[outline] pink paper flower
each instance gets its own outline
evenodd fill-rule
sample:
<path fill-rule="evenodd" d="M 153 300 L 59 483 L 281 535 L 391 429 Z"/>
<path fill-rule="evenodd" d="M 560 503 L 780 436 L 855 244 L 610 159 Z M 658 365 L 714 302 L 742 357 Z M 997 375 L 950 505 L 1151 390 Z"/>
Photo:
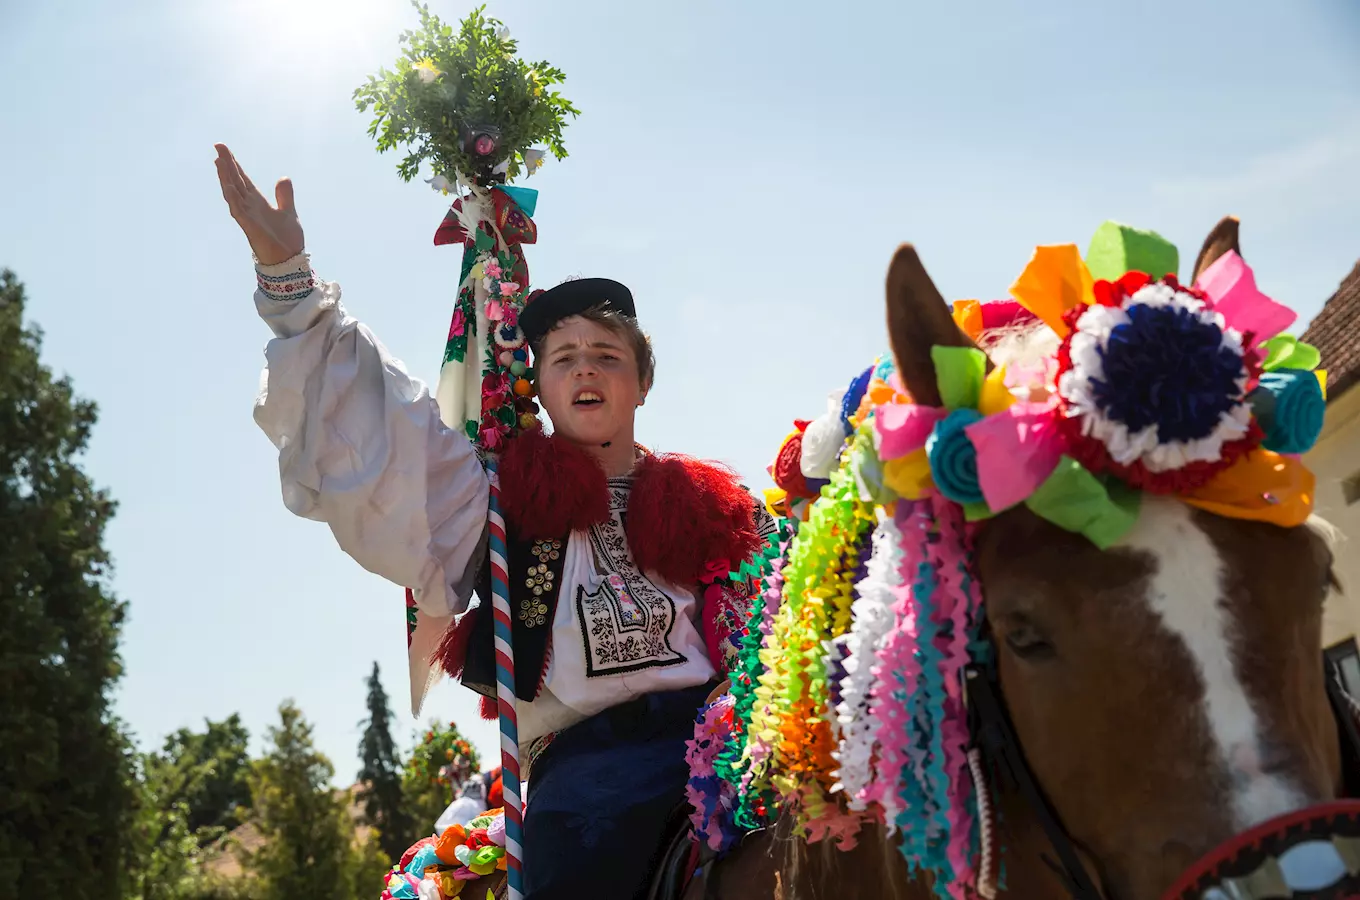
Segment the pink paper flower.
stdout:
<path fill-rule="evenodd" d="M 520 284 L 510 281 L 502 281 L 500 284 L 500 297 L 512 297 L 516 295 L 520 288 Z"/>
<path fill-rule="evenodd" d="M 487 318 L 491 321 L 498 322 L 502 320 L 504 316 L 504 306 L 500 300 L 493 299 L 488 301 L 486 309 Z"/>
<path fill-rule="evenodd" d="M 503 271 L 496 259 L 490 259 L 484 264 L 483 269 L 484 274 L 490 278 L 499 278 Z"/>
<path fill-rule="evenodd" d="M 488 451 L 495 451 L 500 448 L 508 431 L 508 427 L 500 423 L 485 425 L 480 430 L 481 445 Z"/>
<path fill-rule="evenodd" d="M 937 423 L 945 417 L 945 409 L 900 403 L 889 403 L 876 410 L 874 422 L 880 441 L 879 451 L 881 459 L 886 461 L 900 458 L 923 447 Z"/>
<path fill-rule="evenodd" d="M 1214 302 L 1214 311 L 1222 316 L 1227 326 L 1251 338 L 1250 347 L 1280 334 L 1292 324 L 1298 315 L 1294 311 L 1261 293 L 1256 285 L 1253 271 L 1235 251 L 1228 251 L 1202 272 L 1194 284 Z"/>

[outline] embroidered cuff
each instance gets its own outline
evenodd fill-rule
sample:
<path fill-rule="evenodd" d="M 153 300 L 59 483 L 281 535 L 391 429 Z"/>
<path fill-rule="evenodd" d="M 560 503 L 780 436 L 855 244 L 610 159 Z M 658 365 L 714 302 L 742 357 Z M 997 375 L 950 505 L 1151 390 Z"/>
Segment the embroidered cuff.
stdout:
<path fill-rule="evenodd" d="M 311 268 L 309 256 L 303 252 L 284 262 L 272 265 L 261 265 L 257 259 L 255 264 L 258 288 L 268 299 L 278 302 L 287 302 L 300 300 L 312 293 L 316 286 L 316 278 Z"/>

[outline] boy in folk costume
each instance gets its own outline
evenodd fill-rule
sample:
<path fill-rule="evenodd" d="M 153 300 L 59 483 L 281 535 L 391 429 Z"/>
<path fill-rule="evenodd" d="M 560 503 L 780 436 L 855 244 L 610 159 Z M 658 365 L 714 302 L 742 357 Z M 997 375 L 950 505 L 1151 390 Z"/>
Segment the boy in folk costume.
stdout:
<path fill-rule="evenodd" d="M 510 440 L 500 454 L 499 473 L 507 534 L 519 734 L 529 772 L 525 814 L 525 891 L 527 898 L 629 898 L 642 889 L 664 831 L 684 804 L 685 740 L 692 736 L 693 717 L 727 668 L 731 634 L 743 621 L 747 595 L 713 585 L 751 556 L 775 528 L 769 516 L 724 468 L 689 458 L 653 455 L 634 442 L 634 417 L 652 385 L 654 361 L 627 287 L 603 278 L 562 284 L 532 299 L 519 318 L 535 362 L 539 400 L 554 424 L 551 438 L 534 428 Z M 328 523 L 342 548 L 367 568 L 412 591 L 415 625 L 411 638 L 413 706 L 418 707 L 436 664 L 485 697 L 495 697 L 486 530 L 489 482 L 474 447 L 463 434 L 445 427 L 430 393 L 339 305 L 339 287 L 312 274 L 287 179 L 278 185 L 276 209 L 257 191 L 226 148 L 219 144 L 217 166 L 225 199 L 254 251 L 258 275 L 257 308 L 274 333 L 255 419 L 279 449 L 285 503 L 294 513 Z"/>

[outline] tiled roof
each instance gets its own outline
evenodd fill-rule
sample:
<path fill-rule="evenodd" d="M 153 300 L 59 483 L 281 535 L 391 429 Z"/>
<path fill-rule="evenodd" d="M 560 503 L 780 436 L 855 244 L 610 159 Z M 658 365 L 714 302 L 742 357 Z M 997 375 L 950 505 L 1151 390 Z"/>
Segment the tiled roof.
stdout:
<path fill-rule="evenodd" d="M 1302 340 L 1317 347 L 1321 355 L 1321 368 L 1327 369 L 1327 388 L 1329 400 L 1337 398 L 1360 379 L 1360 262 L 1357 263 L 1303 334 Z"/>

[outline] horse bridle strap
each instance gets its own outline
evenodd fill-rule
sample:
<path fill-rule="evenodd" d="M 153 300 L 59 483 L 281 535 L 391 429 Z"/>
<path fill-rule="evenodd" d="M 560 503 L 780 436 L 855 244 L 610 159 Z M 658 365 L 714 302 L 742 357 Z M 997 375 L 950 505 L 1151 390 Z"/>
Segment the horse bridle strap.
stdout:
<path fill-rule="evenodd" d="M 1008 714 L 1000 702 L 993 670 L 972 664 L 964 670 L 965 688 L 974 739 L 989 759 L 1003 767 L 1043 829 L 1057 860 L 1044 857 L 1075 900 L 1102 900 L 1101 895 L 1078 857 L 1074 846 L 1029 769 Z"/>
<path fill-rule="evenodd" d="M 1360 703 L 1345 690 L 1339 667 L 1328 658 L 1325 662 L 1325 678 L 1327 694 L 1338 726 L 1344 781 L 1343 787 L 1350 797 L 1360 797 Z"/>
<path fill-rule="evenodd" d="M 1102 900 L 1102 896 L 1078 856 L 1074 845 L 1033 776 L 1025 759 L 1009 716 L 1000 699 L 995 667 L 975 665 L 967 666 L 964 673 L 965 691 L 974 741 L 991 763 L 1002 768 L 1016 786 L 1044 832 L 1057 860 L 1044 856 L 1074 900 Z M 1338 725 L 1346 793 L 1360 797 L 1360 704 L 1345 691 L 1338 669 L 1331 660 L 1325 660 L 1326 692 Z"/>

